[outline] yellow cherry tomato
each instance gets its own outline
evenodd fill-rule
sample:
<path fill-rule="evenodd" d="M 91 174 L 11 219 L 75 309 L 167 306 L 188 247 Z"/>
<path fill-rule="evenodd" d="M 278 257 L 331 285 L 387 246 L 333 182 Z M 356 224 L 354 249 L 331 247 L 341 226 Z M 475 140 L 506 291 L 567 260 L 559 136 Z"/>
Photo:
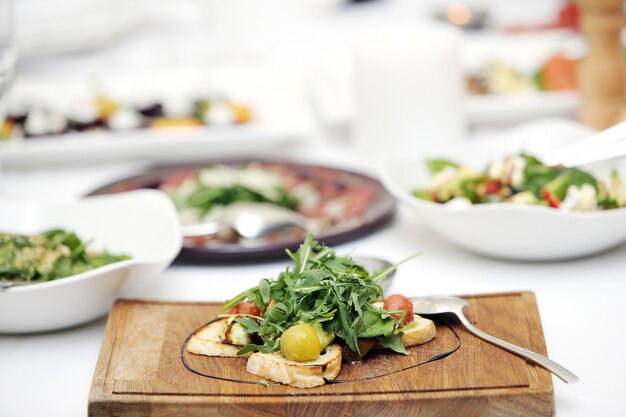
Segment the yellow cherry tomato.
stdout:
<path fill-rule="evenodd" d="M 316 330 L 309 324 L 298 324 L 286 330 L 281 337 L 280 342 L 281 352 L 287 359 L 298 362 L 305 362 L 312 361 L 318 358 L 321 348 L 320 342 Z"/>

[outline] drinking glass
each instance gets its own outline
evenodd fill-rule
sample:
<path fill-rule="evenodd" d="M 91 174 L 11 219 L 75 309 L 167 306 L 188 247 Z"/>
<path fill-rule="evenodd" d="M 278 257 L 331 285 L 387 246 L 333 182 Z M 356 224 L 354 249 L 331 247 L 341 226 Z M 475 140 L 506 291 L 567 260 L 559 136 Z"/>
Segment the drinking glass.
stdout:
<path fill-rule="evenodd" d="M 13 5 L 12 0 L 0 0 L 0 129 L 2 129 L 8 105 L 8 96 L 11 83 L 14 77 L 16 61 L 16 57 L 13 34 L 14 33 L 13 24 Z M 0 155 L 0 195 L 2 191 L 2 155 Z"/>
<path fill-rule="evenodd" d="M 0 0 L 0 127 L 6 115 L 8 97 L 8 91 L 12 80 L 14 76 L 16 60 L 13 35 L 13 8 L 12 0 Z"/>

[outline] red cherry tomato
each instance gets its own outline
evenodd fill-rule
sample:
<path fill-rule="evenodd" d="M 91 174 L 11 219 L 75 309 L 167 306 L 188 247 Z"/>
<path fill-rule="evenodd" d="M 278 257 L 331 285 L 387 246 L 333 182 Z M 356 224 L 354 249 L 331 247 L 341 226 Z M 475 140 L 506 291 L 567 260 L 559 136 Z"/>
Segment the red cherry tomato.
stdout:
<path fill-rule="evenodd" d="M 490 195 L 491 194 L 495 194 L 499 192 L 501 190 L 502 186 L 501 182 L 497 180 L 490 180 L 485 183 L 485 192 Z"/>
<path fill-rule="evenodd" d="M 394 294 L 387 297 L 384 301 L 384 309 L 388 311 L 404 310 L 406 313 L 404 318 L 401 324 L 407 324 L 413 321 L 414 317 L 413 308 L 412 302 L 404 296 L 399 294 Z M 398 314 L 393 316 L 397 321 L 402 315 Z"/>
<path fill-rule="evenodd" d="M 558 197 L 549 191 L 547 190 L 543 190 L 542 192 L 542 196 L 548 203 L 550 207 L 555 208 L 559 208 L 560 204 L 560 201 Z"/>
<path fill-rule="evenodd" d="M 250 302 L 243 302 L 233 308 L 228 312 L 231 314 L 247 314 L 255 316 L 261 316 L 261 311 L 259 307 L 255 304 Z"/>

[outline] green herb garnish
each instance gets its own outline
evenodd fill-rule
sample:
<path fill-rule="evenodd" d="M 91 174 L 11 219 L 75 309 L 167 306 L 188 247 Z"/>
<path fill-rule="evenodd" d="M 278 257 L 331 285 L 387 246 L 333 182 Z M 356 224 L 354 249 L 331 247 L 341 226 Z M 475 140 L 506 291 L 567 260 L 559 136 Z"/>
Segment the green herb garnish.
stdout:
<path fill-rule="evenodd" d="M 203 217 L 216 207 L 229 205 L 240 202 L 269 203 L 292 210 L 298 207 L 299 201 L 295 196 L 287 191 L 280 182 L 280 176 L 268 170 L 246 167 L 236 168 L 220 165 L 213 165 L 199 171 L 198 178 L 189 178 L 189 182 L 176 186 L 169 186 L 165 185 L 161 187 L 172 199 L 179 210 L 191 209 L 197 211 L 198 216 Z M 245 180 L 245 176 L 259 176 L 265 174 L 266 182 Z M 212 178 L 212 182 L 206 183 L 201 179 L 204 175 Z"/>
<path fill-rule="evenodd" d="M 86 248 L 87 244 L 79 239 L 76 234 L 59 229 L 53 229 L 38 235 L 30 235 L 0 234 L 0 280 L 21 281 L 48 281 L 73 275 L 115 262 L 130 259 L 127 255 L 114 255 L 105 251 L 98 253 L 88 252 Z"/>
<path fill-rule="evenodd" d="M 199 209 L 203 216 L 208 213 L 216 206 L 226 206 L 238 202 L 251 202 L 268 203 L 294 210 L 297 206 L 298 200 L 281 189 L 277 189 L 277 198 L 271 199 L 251 189 L 239 184 L 226 187 L 207 187 L 198 182 L 195 190 L 181 205 L 186 207 Z"/>
<path fill-rule="evenodd" d="M 448 167 L 455 168 L 455 169 L 460 167 L 457 163 L 447 160 L 441 159 L 430 159 L 425 162 L 431 174 L 435 174 L 443 170 Z"/>
<path fill-rule="evenodd" d="M 248 333 L 258 335 L 262 343 L 245 345 L 238 354 L 256 351 L 267 353 L 278 351 L 281 335 L 290 327 L 299 323 L 320 323 L 325 332 L 334 334 L 345 342 L 352 351 L 358 352 L 358 338 L 377 338 L 380 343 L 397 352 L 408 354 L 401 342 L 400 335 L 397 331 L 405 313 L 404 311 L 387 311 L 372 304 L 383 296 L 380 284 L 390 272 L 402 263 L 414 257 L 408 258 L 396 265 L 372 275 L 349 257 L 337 256 L 332 249 L 315 241 L 309 234 L 296 253 L 287 252 L 294 262 L 293 270 L 288 268 L 275 279 L 265 279 L 260 281 L 259 285 L 244 292 L 223 304 L 223 309 L 233 308 L 245 300 L 251 301 L 265 311 L 263 317 L 254 320 L 247 317 L 238 319 Z M 398 318 L 392 317 L 399 314 Z"/>

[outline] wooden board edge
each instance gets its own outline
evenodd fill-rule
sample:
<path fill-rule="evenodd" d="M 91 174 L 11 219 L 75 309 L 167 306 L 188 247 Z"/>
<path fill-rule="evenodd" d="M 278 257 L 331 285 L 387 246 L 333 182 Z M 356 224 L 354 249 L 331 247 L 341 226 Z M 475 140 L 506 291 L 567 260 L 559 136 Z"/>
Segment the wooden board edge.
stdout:
<path fill-rule="evenodd" d="M 206 394 L 188 394 L 184 395 L 163 393 L 157 394 L 135 393 L 112 393 L 105 397 L 109 400 L 114 397 L 120 400 L 137 398 L 148 395 L 152 398 L 161 398 L 174 399 L 178 398 L 193 399 L 199 402 L 207 401 L 211 402 L 231 398 L 236 398 L 240 401 L 255 401 L 259 399 L 274 400 L 278 398 L 296 401 L 304 400 L 311 401 L 322 398 L 330 398 L 349 401 L 359 398 L 369 402 L 372 397 L 398 398 L 403 397 L 438 398 L 442 396 L 451 397 L 464 397 L 468 394 L 485 396 L 500 395 L 504 394 L 521 395 L 529 393 L 541 395 L 545 394 L 552 395 L 553 391 L 546 387 L 534 388 L 524 385 L 525 386 L 490 388 L 457 388 L 442 390 L 402 391 L 379 393 L 322 393 L 307 395 L 305 388 L 302 395 L 284 394 L 245 394 L 241 395 L 235 394 Z"/>
<path fill-rule="evenodd" d="M 89 417 L 108 417 L 120 410 L 124 410 L 124 417 L 134 417 L 145 416 L 153 406 L 168 415 L 168 410 L 178 413 L 183 413 L 186 417 L 233 416 L 307 416 L 299 410 L 319 410 L 326 407 L 332 410 L 332 414 L 349 416 L 370 415 L 366 410 L 376 410 L 375 414 L 387 416 L 406 415 L 409 409 L 411 415 L 440 416 L 445 409 L 444 415 L 461 415 L 467 417 L 549 417 L 555 414 L 553 394 L 546 392 L 532 392 L 520 389 L 516 392 L 508 388 L 486 390 L 462 390 L 446 392 L 410 394 L 332 395 L 304 397 L 283 397 L 278 401 L 271 397 L 245 397 L 231 396 L 210 398 L 200 397 L 152 396 L 148 398 L 140 395 L 136 396 L 120 395 L 94 402 L 89 404 Z"/>
<path fill-rule="evenodd" d="M 522 294 L 527 304 L 533 307 L 526 312 L 531 316 L 529 322 L 533 327 L 528 330 L 534 332 L 536 336 L 528 339 L 534 343 L 530 346 L 530 350 L 548 356 L 547 346 L 539 309 L 538 302 L 536 296 L 533 292 L 526 292 Z M 553 389 L 552 374 L 548 371 L 535 364 L 528 363 L 527 366 L 531 383 L 531 387 L 548 391 L 553 397 Z"/>
<path fill-rule="evenodd" d="M 513 296 L 522 296 L 527 295 L 534 299 L 535 299 L 535 295 L 533 291 L 527 290 L 518 290 L 516 291 L 508 291 L 489 293 L 483 293 L 465 294 L 457 295 L 458 297 L 463 298 L 493 298 Z"/>
<path fill-rule="evenodd" d="M 88 400 L 89 404 L 104 399 L 109 399 L 111 390 L 107 388 L 107 375 L 115 346 L 118 342 L 118 332 L 122 330 L 124 326 L 119 326 L 114 327 L 114 323 L 124 323 L 126 318 L 127 308 L 127 302 L 124 300 L 116 300 L 111 308 L 105 328 L 102 345 L 97 359 L 88 396 Z"/>

